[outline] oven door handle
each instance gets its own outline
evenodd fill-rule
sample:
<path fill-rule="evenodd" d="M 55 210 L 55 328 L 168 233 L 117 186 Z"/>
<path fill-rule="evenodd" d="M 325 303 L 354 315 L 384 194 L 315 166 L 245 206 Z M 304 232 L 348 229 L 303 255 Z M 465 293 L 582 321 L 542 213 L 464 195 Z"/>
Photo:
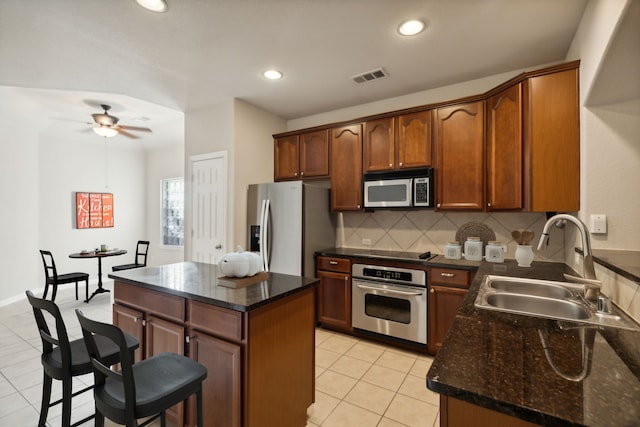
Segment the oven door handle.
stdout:
<path fill-rule="evenodd" d="M 412 292 L 393 290 L 367 286 L 358 284 L 356 286 L 361 289 L 365 289 L 370 290 L 393 294 L 414 296 L 423 294 L 423 292 Z"/>

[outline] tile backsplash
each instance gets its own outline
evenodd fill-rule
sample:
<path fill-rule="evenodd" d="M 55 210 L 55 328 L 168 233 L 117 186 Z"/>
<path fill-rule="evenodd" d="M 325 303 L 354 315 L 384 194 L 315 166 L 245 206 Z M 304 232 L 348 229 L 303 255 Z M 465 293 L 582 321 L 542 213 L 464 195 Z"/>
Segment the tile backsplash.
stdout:
<path fill-rule="evenodd" d="M 459 213 L 455 212 L 444 213 L 431 210 L 379 210 L 372 212 L 345 212 L 338 215 L 336 246 L 341 247 L 400 251 L 421 252 L 430 251 L 435 254 L 443 254 L 445 245 L 450 241 L 455 240 L 457 230 L 463 225 L 470 222 L 481 222 L 493 230 L 498 241 L 507 244 L 506 258 L 513 259 L 517 245 L 511 236 L 511 232 L 516 229 L 532 229 L 536 235 L 533 241 L 535 260 L 541 261 L 564 262 L 564 238 L 562 230 L 552 230 L 548 247 L 540 251 L 535 249 L 546 219 L 545 213 Z"/>

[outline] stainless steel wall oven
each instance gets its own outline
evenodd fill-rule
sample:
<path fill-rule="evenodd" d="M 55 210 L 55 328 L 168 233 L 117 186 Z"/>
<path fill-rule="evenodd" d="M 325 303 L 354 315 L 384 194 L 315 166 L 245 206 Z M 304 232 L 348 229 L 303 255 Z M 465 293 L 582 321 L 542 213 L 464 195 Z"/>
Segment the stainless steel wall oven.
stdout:
<path fill-rule="evenodd" d="M 381 334 L 417 343 L 427 344 L 427 279 L 426 272 L 422 270 L 361 264 L 353 264 L 352 269 L 352 325 L 354 329 Z"/>

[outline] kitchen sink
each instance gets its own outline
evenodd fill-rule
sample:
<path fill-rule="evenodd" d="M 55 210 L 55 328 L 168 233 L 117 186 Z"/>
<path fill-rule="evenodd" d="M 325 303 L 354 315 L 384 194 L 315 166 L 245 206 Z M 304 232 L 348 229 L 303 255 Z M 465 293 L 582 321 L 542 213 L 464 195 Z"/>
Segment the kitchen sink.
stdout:
<path fill-rule="evenodd" d="M 563 286 L 549 283 L 535 283 L 523 281 L 503 280 L 492 280 L 489 285 L 494 289 L 521 294 L 552 298 L 566 298 L 575 296 L 575 292 Z"/>
<path fill-rule="evenodd" d="M 632 319 L 613 305 L 611 313 L 605 313 L 597 312 L 595 308 L 583 298 L 585 289 L 583 285 L 565 282 L 559 282 L 524 278 L 487 275 L 482 282 L 474 305 L 480 309 L 498 311 L 513 314 L 529 316 L 594 325 L 634 330 L 640 330 L 640 326 Z"/>
<path fill-rule="evenodd" d="M 516 313 L 527 313 L 535 316 L 569 320 L 584 320 L 590 317 L 589 311 L 582 305 L 572 301 L 528 295 L 504 293 L 494 293 L 486 297 L 486 304 L 500 310 Z"/>

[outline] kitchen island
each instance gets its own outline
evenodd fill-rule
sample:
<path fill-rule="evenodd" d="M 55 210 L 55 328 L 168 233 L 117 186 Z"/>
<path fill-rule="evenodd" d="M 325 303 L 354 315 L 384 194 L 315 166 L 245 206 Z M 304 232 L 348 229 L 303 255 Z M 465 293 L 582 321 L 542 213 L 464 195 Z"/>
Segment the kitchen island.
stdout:
<path fill-rule="evenodd" d="M 141 348 L 136 355 L 136 361 L 166 351 L 184 354 L 208 367 L 208 376 L 203 385 L 205 426 L 302 427 L 306 425 L 306 410 L 314 401 L 315 333 L 314 316 L 316 279 L 271 273 L 258 283 L 233 289 L 221 285 L 220 274 L 215 265 L 191 262 L 113 272 L 108 276 L 114 280 L 113 323 L 140 340 Z M 172 408 L 168 415 L 178 425 L 195 425 L 195 405 L 191 400 L 185 409 L 181 403 Z"/>
<path fill-rule="evenodd" d="M 562 273 L 576 274 L 567 265 L 556 263 L 534 262 L 531 268 L 519 268 L 513 260 L 508 260 L 503 264 L 482 263 L 448 334 L 427 375 L 427 388 L 441 394 L 441 426 L 492 425 L 529 426 L 533 425 L 604 426 L 640 426 L 640 332 L 608 328 L 580 327 L 576 324 L 476 309 L 474 304 L 481 281 L 488 274 L 564 281 Z M 546 341 L 543 347 L 543 335 Z"/>

